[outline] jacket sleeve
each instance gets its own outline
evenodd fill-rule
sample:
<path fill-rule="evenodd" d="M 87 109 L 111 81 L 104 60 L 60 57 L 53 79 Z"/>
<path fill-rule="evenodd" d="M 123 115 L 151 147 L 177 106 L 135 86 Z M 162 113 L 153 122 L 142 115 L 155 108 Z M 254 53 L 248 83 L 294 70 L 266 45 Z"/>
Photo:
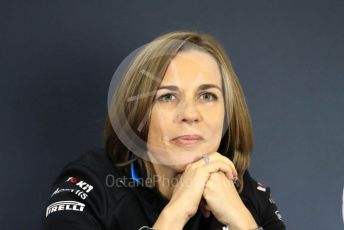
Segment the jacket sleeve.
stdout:
<path fill-rule="evenodd" d="M 259 202 L 262 208 L 261 211 L 261 228 L 262 226 L 264 230 L 285 230 L 286 228 L 281 215 L 275 202 L 272 198 L 271 195 L 271 190 L 269 187 L 265 187 L 260 183 L 257 184 L 257 189 L 261 196 L 260 195 L 261 198 Z"/>
<path fill-rule="evenodd" d="M 80 165 L 74 165 L 69 167 L 67 166 L 54 182 L 44 215 L 43 220 L 42 229 L 49 230 L 55 230 L 59 229 L 68 230 L 80 230 L 103 229 L 100 219 L 100 216 L 104 215 L 103 211 L 105 208 L 103 202 L 104 198 L 102 198 L 102 184 L 93 173 L 84 166 Z"/>

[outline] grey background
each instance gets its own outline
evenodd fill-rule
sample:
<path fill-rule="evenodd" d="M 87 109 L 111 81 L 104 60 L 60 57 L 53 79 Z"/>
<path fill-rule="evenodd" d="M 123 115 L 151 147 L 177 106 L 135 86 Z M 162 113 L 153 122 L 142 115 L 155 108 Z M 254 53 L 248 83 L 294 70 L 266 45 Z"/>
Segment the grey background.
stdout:
<path fill-rule="evenodd" d="M 228 52 L 246 95 L 254 125 L 255 145 L 251 165 L 251 173 L 258 180 L 272 189 L 272 194 L 289 229 L 343 229 L 341 205 L 344 181 L 343 130 L 343 110 L 344 18 L 344 1 L 283 1 L 279 0 L 231 1 L 78 1 L 1 1 L 0 12 L 0 96 L 1 104 L 0 123 L 0 162 L 1 200 L 0 217 L 1 229 L 37 229 L 44 212 L 51 184 L 58 173 L 66 163 L 88 149 L 102 146 L 102 130 L 106 112 L 107 92 L 111 78 L 120 61 L 136 48 L 150 41 L 161 33 L 183 29 L 209 33 L 218 39 Z"/>

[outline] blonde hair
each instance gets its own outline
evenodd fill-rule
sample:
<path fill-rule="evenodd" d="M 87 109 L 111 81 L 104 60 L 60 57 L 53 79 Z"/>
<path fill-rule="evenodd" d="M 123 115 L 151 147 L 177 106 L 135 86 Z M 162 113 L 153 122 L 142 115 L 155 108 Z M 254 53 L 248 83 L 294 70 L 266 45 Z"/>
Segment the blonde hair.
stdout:
<path fill-rule="evenodd" d="M 137 136 L 139 136 L 142 140 L 147 141 L 149 123 L 151 119 L 148 119 L 141 129 L 137 129 L 146 114 L 150 114 L 155 95 L 151 95 L 128 103 L 128 98 L 137 95 L 146 94 L 150 92 L 156 92 L 160 84 L 156 79 L 161 82 L 168 66 L 170 62 L 179 52 L 194 48 L 198 48 L 212 55 L 218 63 L 222 77 L 225 108 L 225 117 L 224 134 L 221 140 L 218 152 L 226 156 L 233 161 L 238 173 L 239 194 L 243 189 L 243 176 L 249 165 L 250 159 L 250 155 L 253 145 L 253 136 L 250 116 L 243 91 L 229 59 L 221 45 L 211 35 L 188 31 L 176 31 L 161 35 L 155 39 L 150 43 L 136 55 L 130 64 L 128 69 L 124 72 L 123 77 L 114 96 L 113 104 L 107 116 L 104 131 L 104 137 L 105 151 L 116 167 L 130 175 L 130 164 L 133 160 L 130 159 L 130 151 L 121 141 L 113 128 L 113 123 L 119 111 L 124 111 L 128 123 Z M 139 172 L 144 178 L 152 178 L 154 174 L 154 169 L 151 162 L 138 157 L 136 159 L 140 167 Z M 154 80 L 143 76 L 143 70 L 148 72 L 157 78 Z"/>

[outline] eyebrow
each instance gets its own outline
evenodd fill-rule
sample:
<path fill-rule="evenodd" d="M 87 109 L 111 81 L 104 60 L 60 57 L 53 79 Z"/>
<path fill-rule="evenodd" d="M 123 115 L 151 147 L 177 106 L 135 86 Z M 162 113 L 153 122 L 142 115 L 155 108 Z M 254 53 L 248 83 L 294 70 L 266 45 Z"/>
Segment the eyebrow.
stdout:
<path fill-rule="evenodd" d="M 203 84 L 198 87 L 198 90 L 205 90 L 211 88 L 215 88 L 221 91 L 222 93 L 222 89 L 218 86 L 213 84 Z M 166 85 L 164 86 L 160 86 L 158 89 L 158 90 L 163 89 L 167 89 L 173 91 L 179 91 L 179 88 L 177 86 L 173 85 Z"/>

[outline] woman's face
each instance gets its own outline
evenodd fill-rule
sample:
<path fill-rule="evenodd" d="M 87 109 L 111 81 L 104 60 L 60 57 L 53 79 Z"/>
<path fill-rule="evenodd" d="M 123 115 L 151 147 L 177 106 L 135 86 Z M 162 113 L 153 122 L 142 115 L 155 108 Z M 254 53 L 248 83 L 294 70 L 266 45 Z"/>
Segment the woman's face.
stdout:
<path fill-rule="evenodd" d="M 186 165 L 201 158 L 203 153 L 209 153 L 217 151 L 221 141 L 224 118 L 225 116 L 224 99 L 222 91 L 222 84 L 220 71 L 216 61 L 211 55 L 201 51 L 195 50 L 191 50 L 178 53 L 169 65 L 165 75 L 157 92 L 153 106 L 150 121 L 147 144 L 148 154 L 149 158 L 155 163 L 160 163 L 173 168 L 177 171 L 183 171 Z"/>

